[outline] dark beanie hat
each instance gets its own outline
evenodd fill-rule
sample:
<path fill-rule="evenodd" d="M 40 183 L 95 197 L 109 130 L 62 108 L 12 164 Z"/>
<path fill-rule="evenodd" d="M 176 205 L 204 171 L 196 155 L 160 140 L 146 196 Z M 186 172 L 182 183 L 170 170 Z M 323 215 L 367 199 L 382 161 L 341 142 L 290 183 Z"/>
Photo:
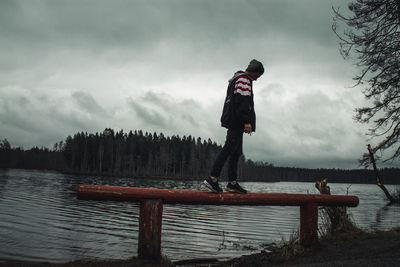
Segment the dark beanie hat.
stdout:
<path fill-rule="evenodd" d="M 264 72 L 264 68 L 261 62 L 258 61 L 254 59 L 252 60 L 251 60 L 246 70 L 246 71 L 255 72 L 263 74 Z"/>

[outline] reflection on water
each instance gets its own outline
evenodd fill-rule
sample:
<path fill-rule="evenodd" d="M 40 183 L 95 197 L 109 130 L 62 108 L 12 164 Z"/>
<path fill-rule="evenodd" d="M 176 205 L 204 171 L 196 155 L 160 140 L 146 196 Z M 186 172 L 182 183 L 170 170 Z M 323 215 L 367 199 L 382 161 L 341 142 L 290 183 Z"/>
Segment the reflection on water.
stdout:
<path fill-rule="evenodd" d="M 188 189 L 200 190 L 199 181 L 185 181 L 94 177 L 69 175 L 53 172 L 18 170 L 0 170 L 0 245 L 0 259 L 42 260 L 56 262 L 87 258 L 127 258 L 137 254 L 139 204 L 135 203 L 107 201 L 85 201 L 76 199 L 76 189 L 78 184 L 97 184 L 142 187 Z M 299 222 L 299 207 L 250 206 L 165 205 L 163 214 L 162 245 L 163 253 L 173 260 L 203 257 L 229 258 L 263 249 L 266 244 L 286 239 L 297 230 Z M 351 194 L 360 197 L 360 206 L 349 209 L 358 225 L 367 229 L 389 229 L 400 224 L 400 205 L 386 206 L 383 194 L 376 185 L 365 185 L 331 184 L 332 194 Z M 312 183 L 262 183 L 246 182 L 244 186 L 254 192 L 317 193 Z M 395 186 L 386 186 L 393 191 Z"/>

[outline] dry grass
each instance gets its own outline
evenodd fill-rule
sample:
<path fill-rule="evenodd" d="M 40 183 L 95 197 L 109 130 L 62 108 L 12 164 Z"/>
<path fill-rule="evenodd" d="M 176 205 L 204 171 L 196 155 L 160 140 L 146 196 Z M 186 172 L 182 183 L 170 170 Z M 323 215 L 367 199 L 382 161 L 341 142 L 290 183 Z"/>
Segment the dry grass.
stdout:
<path fill-rule="evenodd" d="M 364 231 L 358 227 L 352 217 L 348 212 L 346 208 L 342 207 L 336 208 L 328 208 L 324 207 L 320 209 L 319 216 L 321 223 L 319 229 L 318 228 L 319 234 L 320 239 L 326 239 L 333 238 L 337 235 L 343 233 L 361 233 Z M 335 225 L 331 224 L 335 221 Z"/>
<path fill-rule="evenodd" d="M 293 258 L 297 256 L 302 254 L 305 250 L 305 247 L 300 244 L 299 239 L 299 231 L 296 231 L 290 235 L 289 240 L 285 241 L 283 238 L 279 247 L 278 245 L 277 251 L 279 250 L 280 251 L 279 256 L 280 260 L 284 260 L 285 261 Z"/>
<path fill-rule="evenodd" d="M 358 227 L 352 218 L 347 212 L 346 208 L 337 208 L 337 210 L 330 208 L 321 208 L 319 212 L 319 217 L 321 221 L 319 229 L 318 228 L 320 240 L 326 240 L 338 238 L 346 235 L 355 236 L 359 235 L 365 232 Z M 297 257 L 303 254 L 310 249 L 301 245 L 299 241 L 299 230 L 290 235 L 289 239 L 285 240 L 283 237 L 281 242 L 271 249 L 274 255 L 274 260 L 279 261 L 287 261 Z M 337 222 L 334 228 L 331 221 Z M 333 216 L 340 216 L 337 218 L 333 218 Z"/>

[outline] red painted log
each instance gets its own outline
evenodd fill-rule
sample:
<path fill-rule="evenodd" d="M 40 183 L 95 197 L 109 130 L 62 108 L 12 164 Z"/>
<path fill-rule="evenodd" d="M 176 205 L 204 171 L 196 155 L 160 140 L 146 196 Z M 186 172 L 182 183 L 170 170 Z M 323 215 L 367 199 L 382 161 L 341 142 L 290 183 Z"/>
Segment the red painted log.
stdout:
<path fill-rule="evenodd" d="M 308 246 L 317 242 L 318 238 L 318 206 L 345 206 L 354 207 L 358 205 L 359 201 L 356 196 L 333 195 L 307 194 L 267 193 L 248 193 L 244 195 L 232 193 L 225 193 L 217 194 L 200 191 L 188 190 L 179 190 L 125 187 L 88 185 L 78 185 L 78 199 L 106 200 L 127 201 L 141 202 L 140 211 L 138 255 L 140 258 L 153 259 L 158 259 L 161 255 L 161 231 L 163 203 L 170 204 L 194 204 L 217 205 L 263 205 L 286 206 L 300 206 L 300 242 L 304 245 Z"/>
<path fill-rule="evenodd" d="M 138 251 L 138 257 L 144 259 L 149 259 L 156 260 L 161 257 L 161 241 L 162 219 L 163 203 L 161 199 L 157 200 L 145 200 L 141 201 L 140 206 L 139 228 Z"/>
<path fill-rule="evenodd" d="M 87 185 L 78 185 L 78 199 L 108 200 L 125 201 L 134 201 L 138 202 L 144 199 L 162 199 L 164 204 L 195 204 L 218 205 L 264 205 L 287 206 L 302 206 L 311 203 L 315 203 L 320 206 L 345 206 L 354 207 L 358 205 L 359 201 L 356 196 L 334 195 L 308 194 L 269 193 L 249 193 L 245 194 L 229 193 L 225 192 L 221 194 L 216 194 L 207 192 L 190 190 L 177 190 L 165 189 L 143 188 L 109 186 Z"/>
<path fill-rule="evenodd" d="M 300 206 L 300 242 L 302 245 L 309 246 L 314 244 L 317 243 L 318 239 L 318 205 L 315 203 L 308 203 L 308 204 Z"/>

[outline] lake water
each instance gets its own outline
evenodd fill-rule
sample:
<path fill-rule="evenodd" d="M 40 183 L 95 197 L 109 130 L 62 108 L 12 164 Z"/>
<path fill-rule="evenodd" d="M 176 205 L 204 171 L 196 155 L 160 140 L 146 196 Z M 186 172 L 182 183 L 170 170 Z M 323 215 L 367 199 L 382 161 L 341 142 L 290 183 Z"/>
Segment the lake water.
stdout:
<path fill-rule="evenodd" d="M 36 260 L 40 261 L 59 262 L 88 258 L 127 258 L 137 254 L 139 203 L 77 200 L 76 191 L 78 184 L 89 184 L 201 190 L 200 181 L 185 181 L 154 179 L 111 178 L 69 175 L 60 173 L 12 169 L 0 171 L 0 259 Z M 213 257 L 224 259 L 257 252 L 265 248 L 266 244 L 287 240 L 299 228 L 299 207 L 172 205 L 164 205 L 162 233 L 162 253 L 173 260 Z M 330 184 L 332 194 L 348 194 L 358 196 L 361 202 L 358 207 L 349 209 L 357 224 L 364 229 L 389 229 L 400 225 L 400 205 L 386 206 L 383 193 L 376 185 L 354 184 Z M 296 183 L 288 182 L 272 183 L 242 182 L 243 186 L 253 192 L 318 193 L 312 183 Z M 390 191 L 396 190 L 396 186 L 387 185 Z"/>

